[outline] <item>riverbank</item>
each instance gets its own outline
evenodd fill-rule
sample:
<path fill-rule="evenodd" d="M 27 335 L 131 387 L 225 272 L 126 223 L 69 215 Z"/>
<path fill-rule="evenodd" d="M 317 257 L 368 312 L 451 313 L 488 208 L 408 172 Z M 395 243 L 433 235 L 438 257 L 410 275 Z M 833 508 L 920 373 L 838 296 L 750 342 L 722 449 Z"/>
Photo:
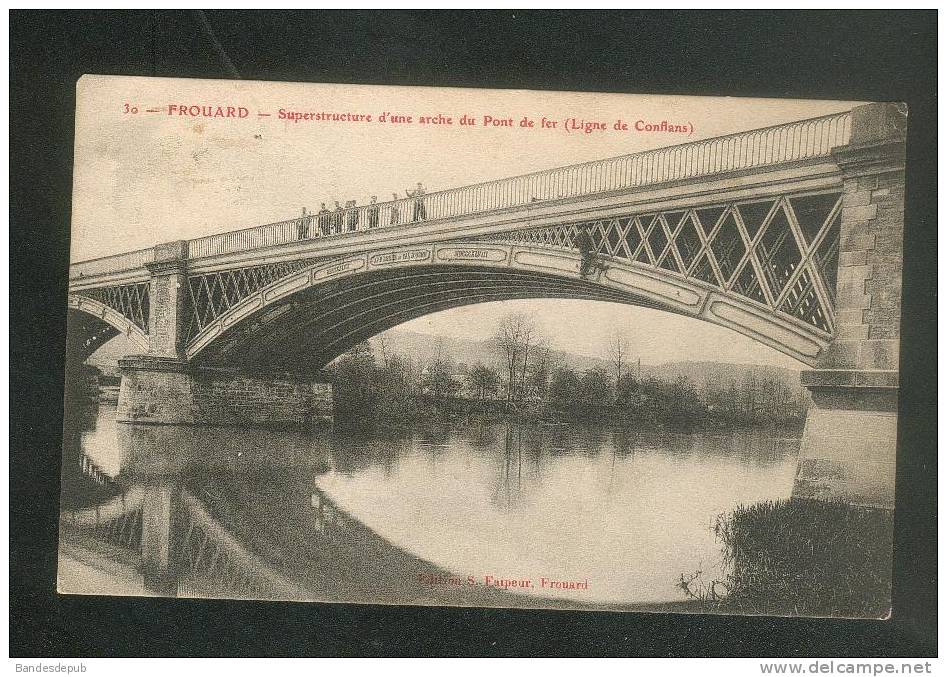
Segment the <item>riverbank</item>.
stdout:
<path fill-rule="evenodd" d="M 724 431 L 758 429 L 774 430 L 791 436 L 801 436 L 805 420 L 804 416 L 792 415 L 780 418 L 735 416 L 711 412 L 686 417 L 628 411 L 616 406 L 604 405 L 594 411 L 554 407 L 545 402 L 509 402 L 502 400 L 480 400 L 461 398 L 439 398 L 421 396 L 412 399 L 409 404 L 395 408 L 388 406 L 353 412 L 350 416 L 344 409 L 336 410 L 335 422 L 341 429 L 406 429 L 419 424 L 484 424 L 511 423 L 552 427 L 593 423 L 617 429 L 633 429 L 666 430 L 676 432 Z"/>
<path fill-rule="evenodd" d="M 866 618 L 884 619 L 890 615 L 893 529 L 893 510 L 850 505 L 843 502 L 788 499 L 740 507 L 718 519 L 714 527 L 715 535 L 722 546 L 727 573 L 723 580 L 703 580 L 699 572 L 682 574 L 680 588 L 709 612 L 725 613 Z"/>

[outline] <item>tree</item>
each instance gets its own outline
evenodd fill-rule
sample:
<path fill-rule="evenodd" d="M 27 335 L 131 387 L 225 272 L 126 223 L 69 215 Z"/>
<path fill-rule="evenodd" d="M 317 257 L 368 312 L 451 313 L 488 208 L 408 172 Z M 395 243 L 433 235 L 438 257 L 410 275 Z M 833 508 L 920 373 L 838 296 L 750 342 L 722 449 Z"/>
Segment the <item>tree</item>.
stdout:
<path fill-rule="evenodd" d="M 387 368 L 389 365 L 389 359 L 391 355 L 390 347 L 390 343 L 385 333 L 381 333 L 374 338 L 381 354 L 382 362 L 383 367 Z"/>
<path fill-rule="evenodd" d="M 620 330 L 616 330 L 611 337 L 607 350 L 607 358 L 613 367 L 616 392 L 616 401 L 618 398 L 618 393 L 619 385 L 622 379 L 624 366 L 627 359 L 628 349 L 627 342 Z"/>
<path fill-rule="evenodd" d="M 431 395 L 436 398 L 444 398 L 453 395 L 459 385 L 453 380 L 451 371 L 446 360 L 438 359 L 428 368 L 428 372 L 424 380 L 424 386 Z"/>
<path fill-rule="evenodd" d="M 546 399 L 548 390 L 550 373 L 553 361 L 552 353 L 547 344 L 543 341 L 538 343 L 533 350 L 533 358 L 528 375 L 526 384 L 531 392 L 541 399 Z"/>
<path fill-rule="evenodd" d="M 496 393 L 498 389 L 500 376 L 495 369 L 488 367 L 481 363 L 478 363 L 470 370 L 469 375 L 471 386 L 478 399 L 483 400 L 488 394 L 492 395 Z"/>
<path fill-rule="evenodd" d="M 527 395 L 527 372 L 531 350 L 534 346 L 536 338 L 536 329 L 532 322 L 529 321 L 524 324 L 522 332 L 522 364 L 519 381 L 520 385 L 518 393 L 520 399 Z"/>
<path fill-rule="evenodd" d="M 348 350 L 341 358 L 341 361 L 356 365 L 361 369 L 375 366 L 375 361 L 373 349 L 369 341 L 361 341 Z"/>
<path fill-rule="evenodd" d="M 415 391 L 413 380 L 411 363 L 398 354 L 389 354 L 386 365 L 376 371 L 376 388 L 380 396 L 376 403 L 376 411 L 382 421 L 400 421 L 407 420 L 416 415 L 416 403 L 414 399 Z"/>
<path fill-rule="evenodd" d="M 587 410 L 600 412 L 607 403 L 609 390 L 609 382 L 608 377 L 604 369 L 596 367 L 586 370 L 583 374 L 580 380 L 579 387 L 578 398 L 582 404 Z"/>
<path fill-rule="evenodd" d="M 640 390 L 640 384 L 633 374 L 623 374 L 616 386 L 616 405 L 620 407 L 627 407 L 637 401 L 637 397 Z"/>
<path fill-rule="evenodd" d="M 431 362 L 434 363 L 440 362 L 444 359 L 446 351 L 445 342 L 445 338 L 442 336 L 436 336 L 434 342 L 433 348 L 434 352 Z"/>
<path fill-rule="evenodd" d="M 410 366 L 399 354 L 393 354 L 387 359 L 386 364 L 382 369 L 380 373 L 380 379 L 383 389 L 388 393 L 390 397 L 397 399 L 405 399 L 412 394 L 410 370 Z"/>
<path fill-rule="evenodd" d="M 333 396 L 337 412 L 342 412 L 343 418 L 347 415 L 356 416 L 363 419 L 369 419 L 377 401 L 375 361 L 371 346 L 366 340 L 354 346 L 337 360 L 333 368 Z"/>
<path fill-rule="evenodd" d="M 507 375 L 507 401 L 512 402 L 518 397 L 517 380 L 525 366 L 524 354 L 528 360 L 529 347 L 534 339 L 536 330 L 533 322 L 528 316 L 522 313 L 512 313 L 504 316 L 500 321 L 494 335 L 494 343 L 501 358 Z"/>
<path fill-rule="evenodd" d="M 548 395 L 550 402 L 554 408 L 561 409 L 570 409 L 575 408 L 577 395 L 579 391 L 580 381 L 579 376 L 571 369 L 567 367 L 556 368 L 552 375 L 549 386 Z"/>

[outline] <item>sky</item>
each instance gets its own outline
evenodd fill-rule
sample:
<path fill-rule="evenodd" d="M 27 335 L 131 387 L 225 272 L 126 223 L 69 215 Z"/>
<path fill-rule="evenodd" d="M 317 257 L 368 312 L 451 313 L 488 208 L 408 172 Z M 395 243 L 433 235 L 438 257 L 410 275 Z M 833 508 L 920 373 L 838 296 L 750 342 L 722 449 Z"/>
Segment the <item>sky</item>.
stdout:
<path fill-rule="evenodd" d="M 286 219 L 336 200 L 366 203 L 372 193 L 384 201 L 421 181 L 428 192 L 852 109 L 854 102 L 651 96 L 446 88 L 388 87 L 86 76 L 78 81 L 71 259 L 77 261 Z M 541 325 L 548 324 L 559 348 L 585 354 L 600 355 L 599 337 L 631 332 L 646 349 L 642 361 L 657 362 L 680 358 L 769 363 L 799 367 L 798 363 L 725 328 L 652 310 L 603 303 L 553 300 L 529 303 Z M 401 326 L 414 331 L 473 337 L 519 301 L 449 310 Z M 243 119 L 168 114 L 170 104 L 175 106 L 247 109 Z M 279 120 L 279 109 L 301 113 L 347 113 L 372 116 L 372 121 Z M 692 135 L 634 132 L 635 120 L 691 125 Z M 566 118 L 604 123 L 608 129 L 587 134 L 563 128 Z M 412 116 L 411 125 L 378 121 L 380 114 Z M 420 116 L 451 118 L 452 125 L 419 124 Z M 513 120 L 513 127 L 483 125 L 484 116 Z M 463 114 L 476 119 L 476 126 L 458 125 Z M 613 130 L 619 120 L 630 124 L 630 131 Z M 542 126 L 542 118 L 556 122 L 556 128 Z M 534 122 L 534 127 L 519 126 L 524 117 Z"/>
<path fill-rule="evenodd" d="M 523 312 L 533 316 L 542 336 L 552 337 L 555 348 L 590 357 L 604 358 L 617 333 L 627 343 L 628 354 L 648 365 L 679 361 L 712 361 L 742 364 L 764 364 L 796 369 L 806 368 L 804 364 L 729 329 L 703 321 L 658 310 L 605 302 L 568 299 L 524 300 L 485 303 L 429 315 L 401 325 L 396 330 L 489 341 L 503 315 L 513 312 Z"/>

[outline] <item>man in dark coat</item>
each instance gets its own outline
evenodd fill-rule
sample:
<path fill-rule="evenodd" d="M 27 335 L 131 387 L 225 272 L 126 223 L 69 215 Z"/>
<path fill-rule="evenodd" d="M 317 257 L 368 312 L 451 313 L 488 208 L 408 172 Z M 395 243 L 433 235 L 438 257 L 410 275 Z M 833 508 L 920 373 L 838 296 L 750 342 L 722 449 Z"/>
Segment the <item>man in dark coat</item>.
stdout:
<path fill-rule="evenodd" d="M 343 209 L 339 202 L 340 201 L 335 201 L 335 209 L 332 214 L 332 225 L 331 230 L 332 234 L 337 234 L 342 232 L 343 224 Z"/>
<path fill-rule="evenodd" d="M 372 195 L 370 199 L 370 205 L 368 211 L 368 228 L 376 228 L 379 224 L 379 208 L 377 205 L 377 196 Z"/>
<path fill-rule="evenodd" d="M 400 222 L 400 203 L 398 202 L 399 198 L 397 193 L 392 193 L 392 203 L 390 209 L 390 225 L 398 225 Z"/>
<path fill-rule="evenodd" d="M 407 196 L 414 199 L 413 221 L 421 221 L 426 220 L 426 211 L 424 201 L 425 190 L 421 182 L 418 182 L 415 191 L 406 190 Z"/>
<path fill-rule="evenodd" d="M 579 227 L 578 232 L 575 238 L 575 245 L 582 257 L 581 265 L 579 270 L 580 276 L 584 278 L 588 276 L 594 266 L 595 260 L 594 244 L 586 228 Z"/>
<path fill-rule="evenodd" d="M 322 236 L 327 236 L 330 232 L 330 221 L 331 217 L 329 211 L 326 207 L 325 203 L 321 203 L 319 212 L 318 213 L 318 222 L 319 234 Z"/>
<path fill-rule="evenodd" d="M 358 229 L 359 215 L 357 209 L 355 200 L 348 200 L 345 206 L 347 211 L 346 218 L 346 232 L 353 232 Z"/>
<path fill-rule="evenodd" d="M 308 227 L 309 219 L 307 215 L 306 207 L 302 207 L 302 214 L 297 224 L 297 239 L 302 240 L 308 238 Z"/>

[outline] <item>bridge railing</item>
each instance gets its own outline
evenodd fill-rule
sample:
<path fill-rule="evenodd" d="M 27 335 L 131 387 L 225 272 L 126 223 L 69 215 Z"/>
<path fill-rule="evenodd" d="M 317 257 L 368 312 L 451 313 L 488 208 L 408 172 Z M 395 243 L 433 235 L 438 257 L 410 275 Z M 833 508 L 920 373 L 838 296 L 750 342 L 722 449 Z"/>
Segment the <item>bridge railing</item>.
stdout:
<path fill-rule="evenodd" d="M 71 264 L 69 275 L 70 281 L 98 275 L 142 268 L 147 263 L 151 262 L 154 257 L 154 248 L 148 248 L 115 255 L 93 259 Z"/>
<path fill-rule="evenodd" d="M 548 170 L 380 203 L 325 211 L 271 224 L 198 238 L 189 241 L 189 256 L 195 258 L 245 251 L 259 248 L 413 223 L 453 218 L 536 203 L 573 198 L 827 156 L 834 147 L 848 144 L 851 132 L 851 112 L 844 112 L 755 130 Z"/>

